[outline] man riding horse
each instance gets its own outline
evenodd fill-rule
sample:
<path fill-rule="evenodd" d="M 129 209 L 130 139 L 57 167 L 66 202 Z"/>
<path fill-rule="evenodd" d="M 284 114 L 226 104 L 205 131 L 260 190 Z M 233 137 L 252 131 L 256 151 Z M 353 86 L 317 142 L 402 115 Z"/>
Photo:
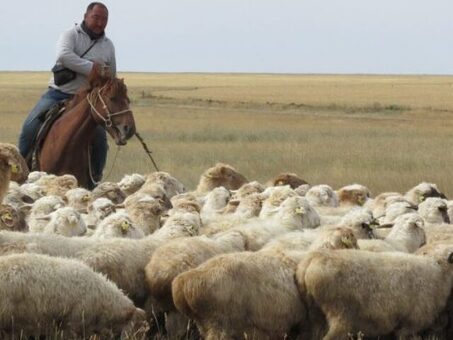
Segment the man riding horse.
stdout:
<path fill-rule="evenodd" d="M 43 122 L 44 113 L 57 103 L 72 98 L 77 91 L 88 83 L 88 75 L 93 72 L 103 75 L 107 72 L 113 77 L 116 73 L 116 63 L 114 46 L 111 40 L 107 38 L 104 31 L 108 21 L 108 8 L 100 2 L 92 2 L 87 7 L 84 19 L 80 25 L 76 25 L 62 34 L 57 44 L 57 63 L 53 69 L 54 74 L 49 83 L 48 89 L 43 95 L 24 121 L 21 133 L 19 137 L 19 150 L 24 158 L 32 151 L 36 136 Z M 93 170 L 93 178 L 97 181 L 102 180 L 102 174 L 106 161 L 108 149 L 106 131 L 102 126 L 98 126 L 91 147 L 91 159 Z"/>

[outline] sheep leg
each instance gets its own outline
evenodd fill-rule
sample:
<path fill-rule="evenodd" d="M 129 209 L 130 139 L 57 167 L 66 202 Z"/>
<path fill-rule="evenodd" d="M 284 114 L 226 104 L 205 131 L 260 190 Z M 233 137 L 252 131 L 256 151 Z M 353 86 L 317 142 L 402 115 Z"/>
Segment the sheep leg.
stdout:
<path fill-rule="evenodd" d="M 180 313 L 175 311 L 170 311 L 166 313 L 165 322 L 165 326 L 168 338 L 171 339 L 183 339 L 190 332 L 190 328 L 189 319 Z"/>
<path fill-rule="evenodd" d="M 328 321 L 328 325 L 329 325 L 327 334 L 324 336 L 323 340 L 331 340 L 350 339 L 349 334 L 351 330 L 351 327 L 349 327 L 349 323 L 344 320 L 343 320 L 339 318 L 335 319 L 329 319 Z"/>

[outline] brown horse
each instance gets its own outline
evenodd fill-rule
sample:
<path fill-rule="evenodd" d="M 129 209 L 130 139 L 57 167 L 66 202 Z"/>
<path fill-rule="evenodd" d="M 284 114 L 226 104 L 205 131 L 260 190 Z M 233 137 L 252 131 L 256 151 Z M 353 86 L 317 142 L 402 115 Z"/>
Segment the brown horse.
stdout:
<path fill-rule="evenodd" d="M 93 184 L 90 163 L 90 148 L 97 125 L 103 126 L 112 137 L 117 145 L 125 145 L 128 139 L 135 134 L 135 124 L 133 114 L 129 107 L 130 101 L 127 95 L 127 89 L 122 79 L 114 78 L 104 78 L 94 73 L 89 76 L 89 86 L 79 91 L 66 106 L 66 111 L 51 127 L 41 147 L 38 157 L 39 170 L 58 175 L 71 174 L 77 178 L 80 186 L 92 188 Z"/>

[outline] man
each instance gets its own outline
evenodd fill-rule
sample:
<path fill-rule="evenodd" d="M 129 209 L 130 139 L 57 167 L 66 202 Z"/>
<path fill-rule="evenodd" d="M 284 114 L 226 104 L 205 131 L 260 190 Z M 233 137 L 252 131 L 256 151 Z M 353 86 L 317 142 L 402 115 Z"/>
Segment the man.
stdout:
<path fill-rule="evenodd" d="M 105 66 L 107 64 L 112 75 L 116 75 L 116 63 L 114 45 L 105 35 L 105 30 L 108 20 L 108 8 L 100 2 L 92 2 L 88 6 L 82 23 L 64 32 L 57 43 L 57 63 L 75 72 L 75 79 L 63 84 L 57 85 L 53 76 L 49 83 L 49 87 L 29 114 L 24 122 L 19 139 L 19 150 L 24 158 L 31 150 L 36 136 L 42 123 L 39 116 L 55 104 L 61 101 L 72 98 L 81 86 L 86 85 L 88 76 L 92 70 L 102 74 Z M 104 127 L 98 126 L 96 132 L 92 146 L 91 158 L 95 181 L 100 181 L 102 177 L 102 172 L 106 162 L 108 144 Z"/>

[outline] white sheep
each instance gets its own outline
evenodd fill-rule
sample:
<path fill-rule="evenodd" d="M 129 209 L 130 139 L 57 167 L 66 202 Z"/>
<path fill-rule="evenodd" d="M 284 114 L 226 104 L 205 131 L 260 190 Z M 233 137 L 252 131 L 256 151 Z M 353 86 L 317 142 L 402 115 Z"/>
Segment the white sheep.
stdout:
<path fill-rule="evenodd" d="M 53 212 L 65 206 L 65 204 L 62 198 L 58 196 L 54 195 L 50 195 L 39 198 L 32 206 L 28 220 L 28 223 L 30 232 L 42 232 L 44 228 L 50 220 L 49 215 Z"/>
<path fill-rule="evenodd" d="M 138 227 L 134 225 L 128 214 L 124 212 L 118 212 L 111 214 L 101 221 L 93 233 L 92 237 L 101 238 L 112 238 L 119 237 L 136 239 L 143 238 L 145 235 L 142 230 Z"/>
<path fill-rule="evenodd" d="M 162 171 L 158 171 L 145 176 L 146 180 L 145 185 L 147 185 L 151 183 L 155 183 L 160 185 L 164 188 L 166 195 L 169 199 L 176 195 L 186 192 L 185 186 L 177 179 L 168 173 Z"/>
<path fill-rule="evenodd" d="M 45 226 L 42 231 L 45 233 L 52 233 L 61 235 L 69 237 L 76 236 L 80 236 L 86 233 L 87 229 L 84 221 L 78 211 L 71 207 L 63 207 L 54 211 L 48 215 L 50 220 Z"/>
<path fill-rule="evenodd" d="M 429 197 L 435 197 L 446 198 L 444 194 L 439 190 L 436 184 L 432 183 L 423 182 L 408 190 L 403 196 L 410 202 L 415 205 L 417 205 L 422 202 Z"/>
<path fill-rule="evenodd" d="M 114 284 L 79 261 L 35 254 L 15 254 L 0 257 L 0 279 L 2 286 L 0 293 L 0 298 L 2 302 L 2 312 L 0 316 L 0 331 L 9 338 L 16 334 L 26 338 L 30 336 L 49 336 L 54 337 L 56 330 L 66 337 L 87 337 L 97 334 L 108 337 L 117 336 L 128 331 L 130 335 L 136 330 L 143 327 L 142 331 L 146 331 L 145 313 L 134 305 Z"/>
<path fill-rule="evenodd" d="M 420 203 L 418 207 L 418 211 L 419 215 L 423 218 L 426 223 L 432 224 L 451 223 L 448 215 L 448 209 L 446 201 L 444 199 L 437 197 L 427 197 L 424 201 Z"/>
<path fill-rule="evenodd" d="M 87 212 L 88 207 L 91 203 L 93 201 L 93 197 L 92 193 L 88 190 L 84 188 L 80 188 L 71 189 L 66 192 L 64 196 L 68 206 L 72 207 L 78 211 L 82 213 L 83 212 Z"/>
<path fill-rule="evenodd" d="M 118 185 L 123 192 L 128 196 L 132 194 L 141 188 L 141 187 L 145 182 L 145 178 L 142 174 L 134 173 L 130 175 L 124 175 L 122 179 L 118 183 Z"/>
<path fill-rule="evenodd" d="M 101 197 L 104 197 L 109 199 L 115 204 L 119 204 L 123 202 L 126 197 L 126 195 L 121 189 L 118 185 L 117 183 L 111 182 L 101 182 L 97 187 L 93 189 L 92 193 L 93 197 L 93 201 Z"/>
<path fill-rule="evenodd" d="M 143 194 L 140 198 L 132 201 L 127 199 L 132 196 L 129 196 L 125 201 L 125 210 L 129 216 L 135 226 L 141 230 L 145 236 L 150 234 L 160 228 L 160 218 L 164 210 L 160 202 L 149 195 Z"/>
<path fill-rule="evenodd" d="M 382 240 L 378 239 L 368 240 L 358 240 L 358 244 L 360 249 L 379 252 L 386 251 L 397 251 L 411 253 L 415 252 L 416 250 L 426 242 L 426 238 L 423 219 L 416 213 L 408 213 L 398 217 L 390 232 L 386 238 Z"/>
<path fill-rule="evenodd" d="M 339 204 L 337 195 L 331 187 L 327 185 L 315 185 L 308 190 L 304 196 L 309 202 L 313 207 L 322 206 L 337 207 Z"/>

